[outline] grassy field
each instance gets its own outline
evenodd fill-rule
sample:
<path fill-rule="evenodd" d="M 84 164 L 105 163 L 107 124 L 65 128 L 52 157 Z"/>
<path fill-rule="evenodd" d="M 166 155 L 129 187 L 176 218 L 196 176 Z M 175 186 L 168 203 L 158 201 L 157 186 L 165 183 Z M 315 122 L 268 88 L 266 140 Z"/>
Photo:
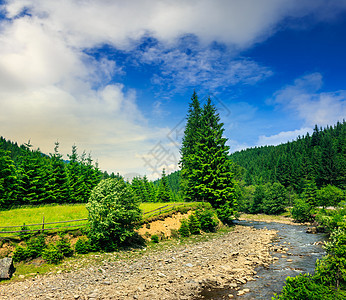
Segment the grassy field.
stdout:
<path fill-rule="evenodd" d="M 29 207 L 21 208 L 5 211 L 0 211 L 0 227 L 9 226 L 23 226 L 23 224 L 41 224 L 44 216 L 44 223 L 83 219 L 87 218 L 88 214 L 85 204 L 76 204 L 72 205 L 49 205 L 37 207 Z M 143 203 L 139 206 L 145 213 L 167 205 L 179 204 L 172 202 L 167 203 Z M 64 226 L 72 226 L 85 224 L 87 222 L 85 221 L 80 222 L 53 224 L 45 224 L 45 228 L 60 228 Z M 1 234 L 1 231 L 11 231 L 20 230 L 20 227 L 16 227 L 12 228 L 0 228 L 0 236 L 10 236 L 13 234 Z M 42 227 L 42 224 L 37 226 L 31 226 L 27 229 L 38 229 Z M 186 205 L 193 205 L 193 203 L 186 203 Z"/>

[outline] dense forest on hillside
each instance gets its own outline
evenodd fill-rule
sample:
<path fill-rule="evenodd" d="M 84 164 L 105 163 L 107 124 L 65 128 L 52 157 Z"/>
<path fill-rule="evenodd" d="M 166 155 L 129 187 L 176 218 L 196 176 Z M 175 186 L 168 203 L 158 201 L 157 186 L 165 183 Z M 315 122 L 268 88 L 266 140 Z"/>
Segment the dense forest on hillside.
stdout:
<path fill-rule="evenodd" d="M 304 187 L 306 179 L 314 181 L 317 187 L 320 188 L 329 184 L 340 188 L 345 189 L 346 185 L 346 124 L 344 120 L 342 123 L 338 122 L 335 126 L 328 126 L 323 129 L 316 126 L 312 135 L 306 134 L 306 136 L 298 137 L 295 141 L 275 146 L 271 146 L 257 147 L 240 151 L 230 155 L 230 159 L 244 168 L 244 180 L 247 185 L 258 185 L 258 184 L 279 182 L 285 187 L 292 187 L 296 192 L 301 193 Z"/>
<path fill-rule="evenodd" d="M 96 165 L 94 165 L 90 154 L 88 155 L 84 152 L 78 156 L 76 145 L 72 147 L 72 152 L 68 155 L 69 161 L 67 162 L 63 161 L 62 156 L 59 152 L 59 143 L 55 143 L 54 153 L 47 155 L 43 154 L 39 149 L 33 150 L 30 142 L 20 146 L 1 137 L 0 140 L 0 209 L 23 205 L 36 205 L 52 203 L 72 203 L 87 202 L 92 189 L 101 179 L 103 175 Z"/>

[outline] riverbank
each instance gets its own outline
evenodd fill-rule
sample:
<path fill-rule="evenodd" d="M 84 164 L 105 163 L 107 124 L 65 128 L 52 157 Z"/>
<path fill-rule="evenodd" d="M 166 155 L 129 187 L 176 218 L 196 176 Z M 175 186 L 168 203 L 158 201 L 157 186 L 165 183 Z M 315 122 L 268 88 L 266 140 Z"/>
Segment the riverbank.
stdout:
<path fill-rule="evenodd" d="M 0 286 L 0 299 L 194 299 L 202 289 L 227 287 L 237 290 L 240 294 L 246 292 L 241 290 L 240 285 L 255 278 L 256 274 L 255 268 L 262 266 L 267 267 L 272 261 L 269 250 L 276 231 L 264 229 L 257 230 L 251 227 L 235 226 L 231 231 L 221 234 L 215 234 L 205 241 L 200 237 L 195 237 L 201 241 L 193 242 L 193 237 L 190 242 L 175 240 L 159 243 L 156 248 L 135 250 L 130 253 L 108 253 L 90 256 L 65 263 L 66 271 L 61 271 L 57 274 L 38 275 L 32 278 L 19 282 L 12 282 Z"/>
<path fill-rule="evenodd" d="M 244 221 L 256 221 L 269 223 L 274 222 L 283 224 L 294 225 L 306 225 L 308 226 L 312 224 L 308 223 L 301 223 L 295 222 L 293 218 L 287 216 L 277 215 L 256 214 L 246 214 L 244 213 L 240 215 L 239 220 Z"/>

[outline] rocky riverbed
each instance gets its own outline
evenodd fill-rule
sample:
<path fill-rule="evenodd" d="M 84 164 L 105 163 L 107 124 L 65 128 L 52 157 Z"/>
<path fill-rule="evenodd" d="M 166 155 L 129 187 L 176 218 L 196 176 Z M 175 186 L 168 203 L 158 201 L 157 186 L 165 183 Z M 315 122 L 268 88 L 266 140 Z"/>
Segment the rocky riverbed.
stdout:
<path fill-rule="evenodd" d="M 111 253 L 89 256 L 85 258 L 75 259 L 65 264 L 66 270 L 54 274 L 40 275 L 18 282 L 12 282 L 0 285 L 0 299 L 196 299 L 202 290 L 228 287 L 234 290 L 240 295 L 248 291 L 241 288 L 242 284 L 257 278 L 255 268 L 262 266 L 266 267 L 273 261 L 268 250 L 277 231 L 240 226 L 235 226 L 233 231 L 221 235 L 217 234 L 211 238 L 204 241 L 186 243 L 170 242 L 162 249 L 149 249 L 134 250 L 131 254 L 126 256 L 118 253 Z"/>

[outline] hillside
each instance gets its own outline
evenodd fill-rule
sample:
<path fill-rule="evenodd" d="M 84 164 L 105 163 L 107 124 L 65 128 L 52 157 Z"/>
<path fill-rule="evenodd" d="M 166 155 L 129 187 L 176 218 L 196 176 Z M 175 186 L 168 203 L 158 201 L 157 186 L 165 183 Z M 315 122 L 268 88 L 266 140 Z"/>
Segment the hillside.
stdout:
<path fill-rule="evenodd" d="M 313 180 L 319 189 L 320 188 L 329 184 L 345 189 L 346 185 L 346 123 L 344 121 L 333 126 L 328 126 L 323 129 L 316 126 L 312 135 L 299 136 L 295 141 L 275 146 L 268 146 L 251 148 L 234 153 L 230 156 L 231 160 L 244 168 L 244 180 L 247 185 L 256 185 L 269 182 L 279 182 L 286 187 L 290 186 L 300 193 L 301 191 L 304 179 Z"/>

